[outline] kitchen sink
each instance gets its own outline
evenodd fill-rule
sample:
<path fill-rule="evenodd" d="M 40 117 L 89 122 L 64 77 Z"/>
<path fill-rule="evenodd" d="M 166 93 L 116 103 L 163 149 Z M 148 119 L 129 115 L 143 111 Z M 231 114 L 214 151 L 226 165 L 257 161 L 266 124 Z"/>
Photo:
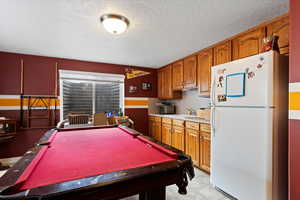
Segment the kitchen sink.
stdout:
<path fill-rule="evenodd" d="M 203 119 L 197 116 L 184 116 L 185 119 L 200 120 L 201 120 Z"/>

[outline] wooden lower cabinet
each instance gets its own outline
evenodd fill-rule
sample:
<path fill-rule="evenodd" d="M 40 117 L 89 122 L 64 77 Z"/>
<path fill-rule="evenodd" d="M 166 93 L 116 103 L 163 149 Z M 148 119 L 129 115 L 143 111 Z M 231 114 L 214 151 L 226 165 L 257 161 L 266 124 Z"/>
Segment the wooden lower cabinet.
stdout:
<path fill-rule="evenodd" d="M 154 125 L 155 127 L 154 123 L 155 123 L 154 119 L 150 116 L 148 117 L 149 123 L 148 121 L 149 129 L 149 136 L 152 137 L 153 137 L 154 129 Z"/>
<path fill-rule="evenodd" d="M 161 135 L 162 137 L 161 130 L 161 123 L 159 122 L 155 122 L 154 129 L 154 131 L 153 138 L 159 141 L 161 141 Z"/>
<path fill-rule="evenodd" d="M 209 124 L 200 124 L 195 122 L 191 122 L 182 120 L 172 119 L 164 117 L 149 116 L 149 130 L 150 136 L 159 141 L 163 143 L 171 146 L 177 149 L 182 151 L 191 156 L 194 165 L 207 172 L 210 173 L 211 149 L 210 126 Z"/>
<path fill-rule="evenodd" d="M 163 140 L 162 139 L 162 135 L 161 131 L 162 133 L 161 117 L 157 117 L 149 116 L 149 135 L 155 139 L 159 141 Z"/>
<path fill-rule="evenodd" d="M 172 135 L 171 144 L 172 142 L 171 146 L 184 152 L 185 150 L 185 131 L 184 127 L 177 126 L 173 126 L 172 129 Z"/>
<path fill-rule="evenodd" d="M 172 125 L 167 123 L 162 123 L 162 143 L 166 144 L 171 146 L 172 144 Z"/>
<path fill-rule="evenodd" d="M 199 162 L 200 164 L 199 160 L 200 156 L 199 157 L 200 149 L 199 150 L 200 145 L 199 130 L 187 129 L 186 130 L 186 149 L 185 153 L 191 156 L 192 160 L 193 160 L 193 164 L 198 167 L 200 167 Z"/>
<path fill-rule="evenodd" d="M 210 173 L 210 169 L 211 147 L 211 142 L 210 133 L 208 132 L 200 132 L 200 161 L 199 167 L 203 170 L 209 173 Z"/>

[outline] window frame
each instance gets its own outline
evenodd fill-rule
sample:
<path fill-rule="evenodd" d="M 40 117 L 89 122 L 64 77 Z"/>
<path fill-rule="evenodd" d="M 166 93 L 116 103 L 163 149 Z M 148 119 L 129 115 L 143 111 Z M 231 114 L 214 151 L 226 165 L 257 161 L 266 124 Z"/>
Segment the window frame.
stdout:
<path fill-rule="evenodd" d="M 91 82 L 93 85 L 93 107 L 92 111 L 94 115 L 95 114 L 96 108 L 96 99 L 95 92 L 96 94 L 95 86 L 97 82 L 116 82 L 120 84 L 120 106 L 122 110 L 123 114 L 125 111 L 125 76 L 120 74 L 101 73 L 93 72 L 78 71 L 70 70 L 59 70 L 59 88 L 60 112 L 60 120 L 63 120 L 64 113 L 63 112 L 63 80 L 84 81 Z"/>

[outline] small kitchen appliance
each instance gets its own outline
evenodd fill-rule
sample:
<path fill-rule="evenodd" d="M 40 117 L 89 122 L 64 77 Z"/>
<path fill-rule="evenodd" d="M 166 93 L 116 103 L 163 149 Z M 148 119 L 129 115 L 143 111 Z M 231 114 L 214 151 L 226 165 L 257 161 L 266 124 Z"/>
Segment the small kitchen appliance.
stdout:
<path fill-rule="evenodd" d="M 159 107 L 159 114 L 176 114 L 176 106 L 172 104 L 168 103 L 162 103 L 158 105 Z"/>

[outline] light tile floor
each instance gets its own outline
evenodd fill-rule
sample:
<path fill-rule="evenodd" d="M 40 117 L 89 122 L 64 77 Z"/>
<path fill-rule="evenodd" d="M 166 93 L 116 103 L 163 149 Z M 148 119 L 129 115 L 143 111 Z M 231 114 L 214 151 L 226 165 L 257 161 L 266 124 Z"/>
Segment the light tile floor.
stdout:
<path fill-rule="evenodd" d="M 10 166 L 10 167 L 14 165 L 21 157 L 10 157 L 12 158 L 8 158 L 0 159 L 1 164 L 5 166 Z"/>
<path fill-rule="evenodd" d="M 181 195 L 177 192 L 177 188 L 178 189 L 176 185 L 168 186 L 166 191 L 167 195 L 166 199 L 169 200 L 231 200 L 225 196 L 220 192 L 213 188 L 210 184 L 209 175 L 196 168 L 195 169 L 195 178 L 190 182 L 189 183 L 187 190 L 187 195 Z M 137 195 L 122 199 L 123 200 L 138 200 L 138 195 Z"/>
<path fill-rule="evenodd" d="M 209 175 L 200 170 L 196 168 L 195 169 L 195 178 L 191 181 L 189 183 L 187 190 L 187 195 L 180 195 L 177 191 L 178 189 L 176 185 L 168 186 L 166 191 L 167 195 L 166 199 L 169 200 L 230 200 L 230 199 L 226 197 L 221 193 L 213 188 L 210 184 Z M 14 158 L 6 159 L 2 159 L 0 160 L 3 164 L 11 166 L 18 161 L 20 157 L 16 157 Z M 123 200 L 138 200 L 138 195 L 137 195 L 122 199 Z M 0 178 L 5 172 L 7 171 L 0 171 Z"/>
<path fill-rule="evenodd" d="M 0 170 L 0 177 L 1 177 L 5 174 L 6 170 L 2 170 L 1 172 Z"/>

